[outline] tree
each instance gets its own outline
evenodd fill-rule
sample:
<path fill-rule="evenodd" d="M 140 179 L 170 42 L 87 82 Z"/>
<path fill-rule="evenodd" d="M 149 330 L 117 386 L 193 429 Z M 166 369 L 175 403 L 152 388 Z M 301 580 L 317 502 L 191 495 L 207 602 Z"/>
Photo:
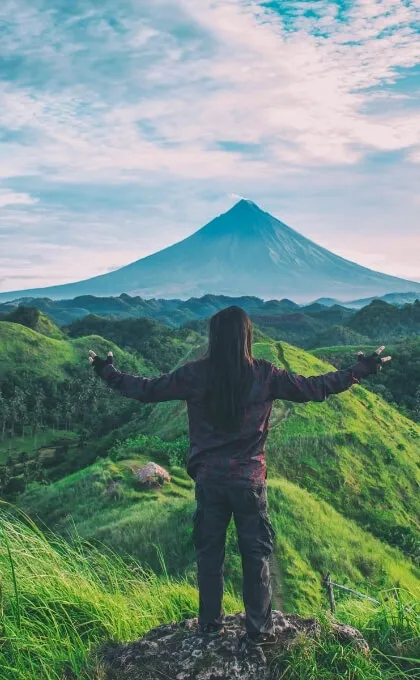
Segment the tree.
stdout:
<path fill-rule="evenodd" d="M 8 421 L 9 410 L 8 401 L 4 395 L 0 386 L 0 421 L 1 441 L 4 441 L 6 429 Z"/>
<path fill-rule="evenodd" d="M 416 420 L 420 422 L 420 386 L 419 384 L 415 394 L 415 395 L 414 416 Z"/>

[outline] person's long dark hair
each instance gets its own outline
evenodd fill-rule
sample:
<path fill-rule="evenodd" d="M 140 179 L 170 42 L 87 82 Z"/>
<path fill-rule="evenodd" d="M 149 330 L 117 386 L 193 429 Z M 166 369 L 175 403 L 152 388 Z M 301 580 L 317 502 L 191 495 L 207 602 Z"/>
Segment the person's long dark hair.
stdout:
<path fill-rule="evenodd" d="M 244 416 L 245 402 L 252 384 L 252 350 L 253 332 L 251 320 L 246 312 L 238 306 L 231 306 L 220 311 L 211 317 L 209 327 L 208 349 L 202 358 L 207 360 L 207 390 L 204 400 L 208 413 L 209 420 L 217 429 L 230 432 L 237 431 L 240 427 Z"/>

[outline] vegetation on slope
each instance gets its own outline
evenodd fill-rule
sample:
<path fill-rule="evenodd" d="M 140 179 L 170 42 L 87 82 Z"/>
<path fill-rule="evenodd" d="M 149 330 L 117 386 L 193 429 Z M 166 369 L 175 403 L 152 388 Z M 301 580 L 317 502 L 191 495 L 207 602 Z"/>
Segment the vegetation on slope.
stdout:
<path fill-rule="evenodd" d="M 376 340 L 389 342 L 397 340 L 403 337 L 411 337 L 420 335 L 420 299 L 418 299 L 412 304 L 405 304 L 401 308 L 383 301 L 376 299 L 368 305 L 357 312 L 348 322 L 348 326 L 355 331 Z"/>
<path fill-rule="evenodd" d="M 387 346 L 386 351 L 393 357 L 392 361 L 385 370 L 370 378 L 369 383 L 369 389 L 380 395 L 405 415 L 420 423 L 420 336 L 417 337 L 399 341 Z M 309 352 L 319 358 L 332 364 L 339 369 L 350 364 L 358 350 L 373 351 L 377 346 L 373 345 L 368 348 L 360 346 L 340 347 L 334 346 L 320 347 Z"/>
<path fill-rule="evenodd" d="M 380 397 L 356 386 L 346 393 L 330 397 L 325 403 L 295 404 L 284 402 L 275 402 L 267 448 L 271 469 L 331 503 L 337 510 L 354 519 L 377 536 L 400 548 L 414 559 L 418 558 L 418 528 L 414 519 L 419 516 L 419 475 L 418 464 L 419 428 L 387 405 Z M 104 386 L 93 375 L 86 362 L 87 349 L 93 345 L 100 354 L 112 347 L 118 367 L 145 375 L 155 372 L 138 357 L 134 357 L 98 336 L 61 340 L 51 339 L 18 324 L 3 321 L 0 325 L 0 385 L 17 427 L 25 423 L 24 410 L 19 424 L 16 417 L 23 392 L 30 402 L 35 391 L 38 398 L 43 384 L 46 395 L 44 414 L 33 405 L 32 412 L 46 426 L 85 429 L 85 439 L 73 446 L 69 459 L 77 461 L 73 468 L 60 459 L 56 473 L 42 476 L 28 473 L 26 456 L 22 455 L 15 464 L 24 468 L 0 470 L 0 482 L 7 485 L 13 478 L 12 489 L 20 490 L 31 480 L 48 481 L 91 463 L 99 455 L 105 455 L 117 438 L 124 439 L 140 431 L 169 440 L 187 435 L 188 427 L 184 402 L 170 402 L 151 406 L 124 399 Z M 307 375 L 325 372 L 333 368 L 310 355 L 287 344 L 267 340 L 254 343 L 254 353 L 290 370 Z M 40 455 L 39 451 L 32 458 L 34 470 Z M 194 350 L 188 349 L 188 357 L 193 358 Z M 8 410 L 4 408 L 2 412 L 3 422 Z"/>
<path fill-rule="evenodd" d="M 49 317 L 49 316 L 37 308 L 23 305 L 19 305 L 8 313 L 3 315 L 1 318 L 2 321 L 17 323 L 27 327 L 49 337 L 57 339 L 62 339 L 63 333 Z"/>
<path fill-rule="evenodd" d="M 420 474 L 418 460 L 420 441 L 420 427 L 387 404 L 381 397 L 370 392 L 357 384 L 342 394 L 330 396 L 326 402 L 300 404 L 282 401 L 274 402 L 267 448 L 269 468 L 328 502 L 345 516 L 351 518 L 380 538 L 399 548 L 416 561 L 419 557 L 419 527 L 416 518 L 420 517 Z M 254 344 L 254 354 L 267 359 L 286 369 L 306 376 L 324 373 L 335 368 L 286 343 L 268 341 Z M 185 405 L 181 402 L 166 402 L 155 406 L 143 426 L 147 434 L 158 434 L 163 438 L 172 440 L 187 433 L 188 426 Z"/>
<path fill-rule="evenodd" d="M 97 455 L 107 454 L 98 444 L 100 437 L 129 421 L 133 413 L 140 413 L 139 404 L 129 400 L 122 400 L 97 379 L 87 361 L 88 349 L 94 346 L 100 354 L 112 348 L 120 369 L 148 376 L 156 372 L 140 355 L 133 356 L 98 336 L 70 339 L 53 339 L 15 322 L 0 322 L 0 495 L 10 496 L 24 489 L 28 481 L 53 479 L 93 462 Z M 72 444 L 67 440 L 72 432 L 75 436 Z M 48 452 L 43 450 L 42 444 L 47 445 Z"/>
<path fill-rule="evenodd" d="M 197 333 L 187 328 L 179 329 L 171 329 L 161 323 L 149 318 L 115 320 L 93 315 L 89 315 L 64 328 L 65 332 L 72 338 L 90 336 L 100 336 L 114 343 L 124 350 L 132 354 L 139 355 L 159 372 L 168 372 L 184 357 L 189 347 L 197 345 L 201 339 Z"/>
<path fill-rule="evenodd" d="M 14 479 L 22 476 L 29 490 L 16 498 L 34 518 L 65 535 L 72 543 L 73 549 L 55 540 L 51 549 L 58 555 L 83 552 L 74 530 L 101 548 L 107 545 L 121 555 L 106 569 L 112 570 L 115 593 L 125 598 L 118 574 L 141 573 L 134 560 L 160 574 L 153 582 L 165 583 L 161 554 L 165 555 L 167 573 L 181 579 L 180 603 L 184 587 L 194 587 L 195 564 L 191 536 L 193 506 L 193 485 L 183 467 L 188 450 L 186 409 L 183 401 L 143 406 L 106 389 L 85 363 L 89 347 L 102 354 L 112 348 L 119 368 L 151 376 L 157 369 L 142 357 L 140 342 L 134 356 L 99 336 L 53 339 L 14 322 L 0 322 L 0 387 L 15 410 L 21 396 L 17 390 L 26 391 L 27 413 L 39 417 L 30 426 L 22 409 L 13 423 L 15 434 L 23 433 L 20 450 L 0 442 L 0 455 L 10 458 L 4 467 L 15 470 Z M 268 446 L 270 515 L 276 530 L 275 565 L 280 577 L 275 597 L 285 610 L 311 614 L 325 603 L 320 582 L 321 574 L 328 570 L 336 581 L 379 598 L 383 588 L 403 587 L 415 597 L 419 590 L 418 552 L 419 480 L 418 458 L 420 428 L 363 387 L 355 386 L 348 392 L 328 398 L 323 404 L 274 403 Z M 69 569 L 61 562 L 51 571 L 57 580 L 61 567 L 64 575 L 42 613 L 43 591 L 25 591 L 29 578 L 22 566 L 24 591 L 15 590 L 7 544 L 0 541 L 0 570 L 9 575 L 3 607 L 8 617 L 0 658 L 12 678 L 43 678 L 82 677 L 90 650 L 99 640 L 122 636 L 101 624 L 103 618 L 109 621 L 102 579 L 97 600 L 104 608 L 101 614 L 87 603 L 65 600 Z M 390 610 L 363 611 L 355 606 L 352 624 L 360 619 L 381 649 L 397 656 L 414 657 L 415 653 L 407 631 L 397 625 L 398 608 L 392 626 L 387 618 Z M 332 366 L 286 343 L 271 341 L 256 328 L 254 354 L 305 376 L 333 370 Z M 138 485 L 134 468 L 151 459 L 170 468 L 172 483 L 159 491 L 143 491 Z M 335 656 L 322 647 L 306 648 L 294 658 L 295 670 L 306 659 L 311 665 L 311 674 L 290 677 L 329 677 Z M 226 578 L 233 593 L 241 590 L 241 567 L 233 524 L 228 531 Z M 67 400 L 61 410 L 68 418 L 69 406 L 78 406 L 56 438 L 67 439 L 65 455 L 54 442 L 54 432 L 45 426 L 61 424 L 49 419 L 65 393 Z M 388 666 L 363 666 L 360 660 L 360 678 L 406 677 L 400 667 L 392 677 Z M 16 554 L 33 556 L 26 544 L 35 545 L 31 532 L 11 529 L 5 536 L 25 535 L 15 543 Z M 51 436 L 35 454 L 31 449 L 28 427 L 38 428 Z M 181 339 L 179 352 L 186 360 L 203 350 Z M 48 406 L 41 413 L 29 399 L 44 388 Z M 43 459 L 41 478 L 28 473 L 28 458 Z M 103 556 L 89 549 L 89 565 L 100 575 Z M 31 573 L 33 582 L 37 566 L 44 575 L 49 564 L 34 560 Z M 64 647 L 59 651 L 59 633 L 49 633 L 49 625 L 63 631 Z M 15 634 L 18 618 L 25 623 L 25 634 L 18 639 Z M 340 611 L 351 617 L 344 597 L 338 597 Z M 64 660 L 66 645 L 74 645 L 74 655 Z M 349 669 L 358 668 L 356 658 L 346 660 Z M 111 458 L 86 467 L 102 454 Z M 400 662 L 407 673 L 411 673 L 410 661 Z M 38 616 L 30 629 L 35 601 Z M 152 329 L 150 346 L 157 352 Z M 67 563 L 77 572 L 72 556 Z M 169 353 L 177 346 L 168 340 Z"/>
<path fill-rule="evenodd" d="M 278 425 L 274 425 L 266 445 L 271 466 L 287 478 L 327 501 L 346 516 L 352 518 L 375 535 L 400 548 L 415 560 L 419 559 L 419 527 L 416 520 L 420 515 L 420 474 L 418 462 L 418 453 L 420 442 L 420 427 L 397 412 L 380 397 L 357 385 L 342 394 L 330 396 L 325 403 L 289 404 L 288 417 Z M 305 376 L 328 372 L 332 367 L 285 343 L 277 343 L 280 365 Z"/>
<path fill-rule="evenodd" d="M 197 589 L 186 580 L 174 580 L 166 574 L 159 577 L 137 564 L 127 565 L 121 558 L 102 547 L 100 551 L 77 539 L 73 547 L 58 537 L 47 538 L 35 525 L 12 517 L 2 510 L 2 540 L 0 544 L 0 572 L 3 576 L 1 605 L 2 621 L 0 632 L 0 677 L 4 680 L 99 680 L 104 677 L 100 659 L 100 648 L 104 642 L 135 640 L 151 628 L 166 622 L 196 616 L 198 607 Z M 273 677 L 299 678 L 333 680 L 338 677 L 350 677 L 356 680 L 391 680 L 416 677 L 418 669 L 416 641 L 420 634 L 416 600 L 403 589 L 381 592 L 379 605 L 349 601 L 337 608 L 336 619 L 358 627 L 371 644 L 372 653 L 368 658 L 351 647 L 341 645 L 328 634 L 329 617 L 320 611 L 323 633 L 318 641 L 302 638 L 288 655 L 276 658 Z M 227 614 L 242 610 L 241 602 L 229 593 L 225 593 L 224 608 Z"/>
<path fill-rule="evenodd" d="M 120 557 L 105 550 L 102 545 L 100 551 L 75 539 L 73 546 L 56 536 L 48 540 L 35 525 L 14 519 L 3 510 L 1 518 L 0 571 L 3 577 L 2 588 L 2 619 L 0 629 L 0 679 L 5 680 L 79 680 L 83 678 L 91 680 L 102 677 L 93 652 L 100 643 L 110 640 L 134 640 L 155 626 L 174 620 L 178 620 L 196 615 L 198 604 L 197 589 L 185 580 L 175 581 L 167 575 L 158 577 L 138 564 L 127 565 Z M 240 610 L 239 602 L 228 593 L 225 598 L 226 612 Z"/>
<path fill-rule="evenodd" d="M 133 447 L 126 451 L 127 458 L 116 462 L 106 460 L 46 487 L 34 484 L 20 499 L 20 506 L 41 525 L 47 525 L 70 539 L 75 528 L 86 539 L 103 543 L 128 560 L 134 558 L 156 571 L 160 570 L 159 552 L 163 552 L 169 573 L 178 577 L 195 574 L 195 557 L 192 539 L 192 519 L 195 506 L 193 484 L 182 467 L 170 466 L 164 441 L 159 452 L 156 436 L 150 445 L 155 446 L 155 455 L 151 455 L 146 436 L 142 438 L 143 455 Z M 375 595 L 381 588 L 399 585 L 420 594 L 420 571 L 401 552 L 386 545 L 340 514 L 324 501 L 316 499 L 307 491 L 273 474 L 268 483 L 270 515 L 277 534 L 274 558 L 280 579 L 277 595 L 285 611 L 297 611 L 308 614 L 323 601 L 321 581 L 323 572 L 330 571 L 340 583 Z M 135 470 L 150 459 L 166 466 L 173 479 L 160 490 L 143 490 L 138 483 Z M 229 526 L 225 576 L 236 593 L 241 593 L 241 564 L 233 523 Z"/>

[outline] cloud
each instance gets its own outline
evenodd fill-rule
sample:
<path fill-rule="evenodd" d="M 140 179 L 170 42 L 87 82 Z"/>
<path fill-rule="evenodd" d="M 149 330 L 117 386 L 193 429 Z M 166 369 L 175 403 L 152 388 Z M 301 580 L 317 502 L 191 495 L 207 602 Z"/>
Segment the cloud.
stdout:
<path fill-rule="evenodd" d="M 16 205 L 33 205 L 38 202 L 39 199 L 24 193 L 17 193 L 0 187 L 0 207 L 2 208 L 7 206 Z"/>
<path fill-rule="evenodd" d="M 239 194 L 234 193 L 230 193 L 229 196 L 231 198 L 237 201 L 242 200 L 250 200 L 246 198 L 246 197 Z"/>
<path fill-rule="evenodd" d="M 55 0 L 3 0 L 0 7 L 3 64 L 0 73 L 0 176 L 8 188 L 0 191 L 0 206 L 12 206 L 0 224 L 1 233 L 37 231 L 43 243 L 62 240 L 76 248 L 84 241 L 91 243 L 84 222 L 104 238 L 122 218 L 129 238 L 134 238 L 138 252 L 149 252 L 181 239 L 227 205 L 227 193 L 263 200 L 280 217 L 285 209 L 293 226 L 303 202 L 311 214 L 316 204 L 319 222 L 324 222 L 332 235 L 340 228 L 330 205 L 339 199 L 339 209 L 361 222 L 370 199 L 380 214 L 386 195 L 399 205 L 398 176 L 405 177 L 404 228 L 410 229 L 415 217 L 420 141 L 419 84 L 412 75 L 420 63 L 420 42 L 416 26 L 420 16 L 418 0 L 353 0 L 349 2 L 287 0 L 260 4 L 251 0 L 159 0 L 141 4 L 135 0 L 59 3 Z M 366 186 L 365 206 L 357 205 L 347 186 L 361 194 Z M 151 197 L 154 209 L 140 208 Z M 383 218 L 391 227 L 391 207 Z M 89 185 L 92 197 L 88 205 L 84 199 Z M 110 257 L 103 269 L 120 260 Z M 313 186 L 324 199 L 311 196 Z M 311 222 L 302 222 L 302 229 L 311 230 Z M 91 275 L 87 259 L 83 276 Z M 145 230 L 140 244 L 138 228 Z"/>
<path fill-rule="evenodd" d="M 367 115 L 363 110 L 372 98 L 391 93 L 386 89 L 401 77 L 398 69 L 411 67 L 420 61 L 420 41 L 414 39 L 414 23 L 420 16 L 418 3 L 393 0 L 354 2 L 339 20 L 336 3 L 286 3 L 290 13 L 276 13 L 255 3 L 236 0 L 157 2 L 155 13 L 125 1 L 113 16 L 108 6 L 60 21 L 60 15 L 53 3 L 47 13 L 28 8 L 22 0 L 12 14 L 10 2 L 2 12 L 14 18 L 6 48 L 11 59 L 23 54 L 22 79 L 26 86 L 12 81 L 2 94 L 0 125 L 13 130 L 31 129 L 38 142 L 16 164 L 15 173 L 41 172 L 70 180 L 82 174 L 86 182 L 100 176 L 118 181 L 151 172 L 210 178 L 238 172 L 242 175 L 270 174 L 275 163 L 282 162 L 285 169 L 323 164 L 353 164 L 362 160 L 366 150 L 410 149 L 420 138 L 420 115 L 412 110 Z M 218 148 L 218 141 L 227 139 L 264 148 L 264 159 Z M 44 87 L 37 86 L 29 59 L 45 70 Z M 17 142 L 5 145 L 7 155 L 19 154 Z"/>

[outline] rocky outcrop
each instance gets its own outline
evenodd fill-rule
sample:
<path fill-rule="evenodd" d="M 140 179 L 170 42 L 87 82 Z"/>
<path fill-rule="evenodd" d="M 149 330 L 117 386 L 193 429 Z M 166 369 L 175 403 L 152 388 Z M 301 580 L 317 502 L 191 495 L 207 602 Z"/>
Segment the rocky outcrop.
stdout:
<path fill-rule="evenodd" d="M 298 636 L 318 637 L 322 631 L 319 621 L 314 618 L 303 618 L 295 614 L 285 615 L 278 611 L 273 611 L 275 625 L 276 643 L 268 648 L 253 647 L 246 643 L 244 636 L 244 622 L 245 614 L 241 613 L 225 617 L 225 628 L 224 633 L 215 637 L 200 636 L 196 618 L 160 626 L 152 630 L 141 639 L 135 642 L 109 645 L 100 652 L 102 661 L 106 680 L 160 680 L 164 678 L 172 680 L 272 680 L 279 675 L 274 673 L 270 660 L 273 655 L 286 651 L 292 645 Z M 341 641 L 355 645 L 361 652 L 369 653 L 369 647 L 358 630 L 334 622 L 331 627 L 331 634 Z"/>
<path fill-rule="evenodd" d="M 162 486 L 166 482 L 170 482 L 171 478 L 168 472 L 162 467 L 153 462 L 149 462 L 141 467 L 134 467 L 133 470 L 141 486 L 145 488 L 153 488 Z"/>

